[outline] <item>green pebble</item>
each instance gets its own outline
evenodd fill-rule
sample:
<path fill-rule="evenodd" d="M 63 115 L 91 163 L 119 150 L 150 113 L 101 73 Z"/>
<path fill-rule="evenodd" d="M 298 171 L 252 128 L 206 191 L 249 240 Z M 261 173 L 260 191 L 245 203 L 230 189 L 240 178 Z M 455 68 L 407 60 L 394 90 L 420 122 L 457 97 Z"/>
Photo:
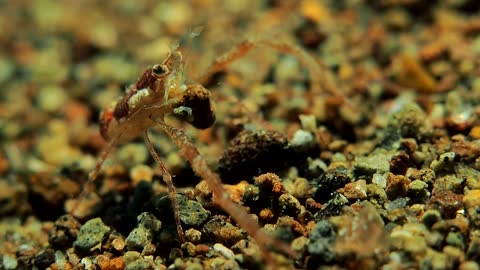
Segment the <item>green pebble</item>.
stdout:
<path fill-rule="evenodd" d="M 138 226 L 132 230 L 125 240 L 126 243 L 129 248 L 129 249 L 136 250 L 142 250 L 144 246 L 148 244 L 152 241 L 153 237 L 152 233 L 149 230 L 142 226 Z"/>
<path fill-rule="evenodd" d="M 79 252 L 89 253 L 96 249 L 100 249 L 100 246 L 107 233 L 110 231 L 110 228 L 104 224 L 100 218 L 95 218 L 86 222 L 80 229 L 77 239 L 74 241 L 73 245 Z"/>

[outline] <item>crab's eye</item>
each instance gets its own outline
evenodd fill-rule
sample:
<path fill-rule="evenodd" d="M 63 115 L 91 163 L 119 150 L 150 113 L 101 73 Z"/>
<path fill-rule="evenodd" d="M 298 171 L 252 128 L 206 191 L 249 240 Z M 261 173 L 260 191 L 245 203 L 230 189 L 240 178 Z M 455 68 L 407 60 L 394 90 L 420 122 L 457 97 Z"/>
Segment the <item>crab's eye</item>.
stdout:
<path fill-rule="evenodd" d="M 166 74 L 168 71 L 168 67 L 162 64 L 157 64 L 152 67 L 152 73 L 157 76 L 160 76 Z"/>

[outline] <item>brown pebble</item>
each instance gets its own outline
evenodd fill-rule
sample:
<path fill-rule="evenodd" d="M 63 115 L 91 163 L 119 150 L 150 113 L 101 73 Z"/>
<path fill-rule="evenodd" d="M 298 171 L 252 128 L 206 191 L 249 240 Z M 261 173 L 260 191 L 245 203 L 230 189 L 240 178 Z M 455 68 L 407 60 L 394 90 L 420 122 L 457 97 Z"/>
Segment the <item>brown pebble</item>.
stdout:
<path fill-rule="evenodd" d="M 409 166 L 409 162 L 410 158 L 409 155 L 404 152 L 400 152 L 400 153 L 392 157 L 390 161 L 390 172 L 396 175 L 405 175 L 406 172 Z"/>
<path fill-rule="evenodd" d="M 446 218 L 455 216 L 457 210 L 464 206 L 462 201 L 463 195 L 453 193 L 452 191 L 438 188 L 434 188 L 429 202 L 427 205 L 427 209 L 435 209 L 439 210 L 442 216 Z"/>
<path fill-rule="evenodd" d="M 346 197 L 351 200 L 364 199 L 368 198 L 367 197 L 367 185 L 365 180 L 359 180 L 351 183 L 347 183 L 343 189 L 342 190 L 345 196 Z"/>
<path fill-rule="evenodd" d="M 211 248 L 207 245 L 203 244 L 198 244 L 195 246 L 195 250 L 196 254 L 203 255 L 205 255 L 210 249 Z"/>
<path fill-rule="evenodd" d="M 408 188 L 408 184 L 409 185 L 411 181 L 406 177 L 402 175 L 395 175 L 391 173 L 389 173 L 387 177 L 387 185 L 386 190 L 385 190 L 390 200 L 401 196 L 405 196 L 407 192 Z"/>
<path fill-rule="evenodd" d="M 271 221 L 274 216 L 274 214 L 271 209 L 267 208 L 265 208 L 261 210 L 259 214 L 259 217 L 262 221 L 267 222 Z"/>

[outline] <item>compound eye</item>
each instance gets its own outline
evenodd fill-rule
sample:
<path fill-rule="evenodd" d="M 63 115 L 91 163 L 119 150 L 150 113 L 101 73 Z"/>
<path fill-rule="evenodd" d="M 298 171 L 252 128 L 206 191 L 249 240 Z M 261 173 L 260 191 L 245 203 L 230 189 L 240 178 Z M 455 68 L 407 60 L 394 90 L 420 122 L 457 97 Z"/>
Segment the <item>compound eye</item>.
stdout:
<path fill-rule="evenodd" d="M 168 71 L 168 67 L 162 64 L 157 64 L 152 67 L 152 73 L 156 76 L 160 76 L 166 74 Z"/>

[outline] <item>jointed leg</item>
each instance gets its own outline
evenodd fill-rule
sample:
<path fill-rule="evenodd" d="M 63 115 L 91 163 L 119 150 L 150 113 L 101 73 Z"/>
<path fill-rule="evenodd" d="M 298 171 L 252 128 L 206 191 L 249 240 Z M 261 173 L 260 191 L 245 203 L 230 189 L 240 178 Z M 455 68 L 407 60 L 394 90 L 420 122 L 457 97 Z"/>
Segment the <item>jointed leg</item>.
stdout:
<path fill-rule="evenodd" d="M 161 160 L 149 138 L 146 130 L 143 135 L 146 145 L 149 151 L 155 160 L 162 172 L 162 176 L 165 183 L 167 185 L 168 193 L 170 199 L 173 207 L 174 217 L 179 238 L 180 242 L 184 244 L 185 240 L 184 233 L 182 228 L 179 213 L 179 207 L 176 195 L 176 190 L 172 180 L 172 176 L 168 171 L 165 165 Z"/>
<path fill-rule="evenodd" d="M 250 217 L 246 209 L 231 200 L 229 195 L 223 187 L 220 177 L 210 169 L 205 159 L 200 154 L 198 150 L 185 133 L 181 130 L 161 122 L 157 121 L 158 126 L 166 133 L 167 133 L 178 147 L 182 156 L 187 159 L 196 173 L 207 182 L 209 188 L 212 192 L 215 203 L 225 210 L 240 226 L 242 229 L 246 230 L 248 234 L 254 238 L 266 259 L 271 260 L 267 247 L 272 246 L 289 255 L 294 255 L 289 246 L 275 239 L 266 233 L 252 217 Z"/>
<path fill-rule="evenodd" d="M 67 210 L 72 216 L 78 217 L 77 210 L 80 204 L 91 191 L 92 193 L 92 186 L 98 175 L 103 164 L 107 158 L 109 154 L 116 145 L 120 136 L 120 133 L 108 141 L 107 145 L 103 149 L 98 159 L 93 171 L 89 173 L 87 182 L 85 186 L 79 196 L 75 199 L 71 208 Z"/>
<path fill-rule="evenodd" d="M 313 93 L 319 93 L 323 91 L 322 86 L 332 95 L 337 96 L 341 96 L 338 92 L 324 77 L 326 71 L 321 69 L 319 63 L 302 48 L 298 46 L 277 40 L 273 38 L 268 38 L 270 39 L 245 40 L 223 55 L 217 58 L 202 77 L 200 77 L 199 81 L 202 85 L 209 80 L 212 75 L 219 71 L 224 69 L 233 62 L 245 56 L 253 48 L 260 45 L 267 46 L 283 53 L 295 56 L 306 69 L 308 70 L 311 83 L 311 87 L 310 91 Z"/>

